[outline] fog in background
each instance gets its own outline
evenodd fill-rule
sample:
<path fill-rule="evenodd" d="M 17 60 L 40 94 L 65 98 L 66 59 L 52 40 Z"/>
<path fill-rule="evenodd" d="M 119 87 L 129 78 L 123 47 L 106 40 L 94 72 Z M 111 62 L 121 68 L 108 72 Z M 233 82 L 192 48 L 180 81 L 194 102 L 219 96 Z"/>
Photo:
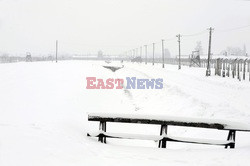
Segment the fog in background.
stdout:
<path fill-rule="evenodd" d="M 180 33 L 183 37 L 181 39 L 181 44 L 182 54 L 188 55 L 194 50 L 197 41 L 201 41 L 204 53 L 207 53 L 208 41 L 208 32 L 207 28 L 211 27 L 215 28 L 212 39 L 212 51 L 215 55 L 230 46 L 243 48 L 244 44 L 250 53 L 250 26 L 243 28 L 239 28 L 250 25 L 250 1 L 224 0 L 0 0 L 0 53 L 8 53 L 12 55 L 24 55 L 29 52 L 34 55 L 46 55 L 55 53 L 55 41 L 59 40 L 59 54 L 81 54 L 96 53 L 101 50 L 106 54 L 110 54 L 114 55 L 121 54 L 129 50 L 148 44 L 156 43 L 156 51 L 160 52 L 160 45 L 161 39 L 173 39 L 165 42 L 165 45 L 169 50 L 172 56 L 175 56 L 178 52 L 177 38 L 175 36 Z M 184 36 L 194 34 L 194 36 Z M 149 46 L 149 52 L 151 51 Z"/>

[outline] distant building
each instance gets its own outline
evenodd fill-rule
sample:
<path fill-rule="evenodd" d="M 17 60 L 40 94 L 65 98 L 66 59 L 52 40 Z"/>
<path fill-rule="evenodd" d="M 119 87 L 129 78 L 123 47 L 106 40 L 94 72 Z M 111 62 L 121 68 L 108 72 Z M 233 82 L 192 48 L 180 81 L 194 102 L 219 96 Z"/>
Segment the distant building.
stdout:
<path fill-rule="evenodd" d="M 142 62 L 142 58 L 140 57 L 136 57 L 132 59 L 131 58 L 131 62 Z"/>
<path fill-rule="evenodd" d="M 30 53 L 27 53 L 26 56 L 26 60 L 25 58 L 26 62 L 32 62 L 32 58 Z"/>

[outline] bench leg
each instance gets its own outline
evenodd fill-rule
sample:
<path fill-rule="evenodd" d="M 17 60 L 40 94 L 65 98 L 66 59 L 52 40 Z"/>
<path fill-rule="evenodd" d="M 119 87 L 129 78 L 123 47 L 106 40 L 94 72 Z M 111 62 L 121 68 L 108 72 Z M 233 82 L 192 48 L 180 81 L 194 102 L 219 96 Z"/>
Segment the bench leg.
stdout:
<path fill-rule="evenodd" d="M 163 139 L 159 141 L 158 149 L 159 148 L 166 148 L 167 141 L 164 137 Z M 160 135 L 167 135 L 167 125 L 161 125 Z"/>
<path fill-rule="evenodd" d="M 106 122 L 100 122 L 99 126 L 99 130 L 102 131 L 106 132 Z M 101 134 L 98 139 L 98 141 L 103 142 L 101 143 L 106 143 L 106 137 L 102 134 Z"/>
<path fill-rule="evenodd" d="M 104 135 L 103 141 L 106 145 L 106 137 Z M 104 130 L 106 133 L 106 121 L 104 124 Z"/>
<path fill-rule="evenodd" d="M 162 141 L 160 139 L 158 146 L 159 149 L 161 146 Z M 163 126 L 161 124 L 160 135 L 162 135 L 162 128 Z"/>
<path fill-rule="evenodd" d="M 225 148 L 228 148 L 228 146 L 231 148 L 235 148 L 235 144 L 235 140 L 236 132 L 235 130 L 230 130 L 227 138 L 228 142 L 230 140 L 232 140 L 234 141 L 234 143 L 230 144 L 231 145 L 226 145 Z"/>

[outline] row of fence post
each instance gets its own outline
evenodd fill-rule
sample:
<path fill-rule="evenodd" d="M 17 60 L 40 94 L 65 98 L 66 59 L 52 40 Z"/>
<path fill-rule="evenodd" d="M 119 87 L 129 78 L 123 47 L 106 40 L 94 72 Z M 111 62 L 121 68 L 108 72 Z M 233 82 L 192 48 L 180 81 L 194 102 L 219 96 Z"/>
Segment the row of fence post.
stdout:
<path fill-rule="evenodd" d="M 216 60 L 215 71 L 215 75 L 216 75 L 220 76 L 225 77 L 225 76 L 230 77 L 230 70 L 232 74 L 233 79 L 234 78 L 237 78 L 240 82 L 243 78 L 243 80 L 246 80 L 246 75 L 248 71 L 249 77 L 249 82 L 250 80 L 250 60 L 246 59 L 229 59 L 231 60 L 227 59 L 219 58 L 217 59 Z"/>
<path fill-rule="evenodd" d="M 248 79 L 250 82 L 250 59 L 242 59 L 236 58 L 238 59 L 216 58 L 218 59 L 210 59 L 210 66 L 215 69 L 215 75 L 221 76 L 224 77 L 228 77 L 232 76 L 232 78 L 236 78 L 240 81 L 242 80 L 246 80 L 248 74 Z M 204 68 L 207 67 L 207 59 L 199 59 L 199 63 L 195 64 L 197 65 L 192 65 L 192 60 L 189 58 L 182 58 L 181 61 L 181 65 L 189 66 L 200 67 Z M 165 62 L 163 63 L 169 64 L 178 65 L 179 61 L 178 62 L 178 58 L 165 58 Z M 162 60 L 160 59 L 154 59 L 154 62 L 157 63 L 162 63 Z M 148 62 L 152 62 L 152 60 L 148 58 Z"/>

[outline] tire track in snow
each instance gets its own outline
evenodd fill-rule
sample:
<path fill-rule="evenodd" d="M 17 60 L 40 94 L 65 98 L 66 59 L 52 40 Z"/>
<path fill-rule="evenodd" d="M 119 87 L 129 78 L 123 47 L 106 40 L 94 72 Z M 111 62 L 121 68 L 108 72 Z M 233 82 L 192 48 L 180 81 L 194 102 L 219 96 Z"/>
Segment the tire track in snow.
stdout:
<path fill-rule="evenodd" d="M 179 87 L 183 87 L 186 86 L 182 83 L 179 83 L 179 82 L 172 79 L 167 82 L 171 82 L 171 84 L 163 82 L 164 88 L 166 89 L 167 93 L 167 94 L 163 92 L 159 95 L 161 95 L 160 99 L 163 99 L 168 97 L 166 96 L 171 96 L 173 95 L 178 98 L 178 101 L 189 100 L 190 103 L 193 103 L 193 105 L 198 105 L 202 108 L 199 113 L 196 113 L 200 115 L 198 116 L 205 114 L 203 113 L 207 113 L 203 110 L 205 110 L 210 106 L 209 104 L 202 101 L 198 99 L 194 98 L 193 94 L 188 93 L 181 88 Z M 145 71 L 141 71 L 138 69 L 133 68 L 129 67 L 126 68 L 130 70 L 133 72 L 139 73 L 139 75 L 143 75 L 142 76 L 150 79 L 154 79 L 155 78 L 145 73 Z M 199 89 L 195 89 L 196 92 L 200 93 L 200 91 Z M 161 103 L 164 104 L 164 103 L 165 102 Z M 171 70 L 170 72 L 172 72 Z M 193 92 L 193 89 L 192 90 Z M 166 102 L 167 104 L 167 101 Z"/>
<path fill-rule="evenodd" d="M 136 104 L 135 100 L 134 100 L 132 92 L 128 89 L 126 89 L 123 85 L 124 89 L 124 92 L 125 94 L 129 99 L 132 104 L 135 108 L 135 111 L 137 111 L 141 109 L 142 108 L 137 105 L 139 104 Z M 151 79 L 155 79 L 151 76 L 150 76 L 147 74 L 136 69 L 129 67 L 126 66 L 124 69 L 127 70 L 127 69 L 133 72 L 139 73 L 139 75 L 141 75 L 145 78 Z M 166 88 L 168 86 L 167 84 L 163 82 L 163 84 Z"/>
<path fill-rule="evenodd" d="M 123 86 L 123 91 L 126 97 L 131 104 L 134 108 L 134 112 L 135 111 L 141 110 L 140 109 L 136 104 L 134 101 L 132 93 L 127 89 L 126 89 L 124 85 Z M 116 72 L 112 72 L 115 77 L 115 79 L 120 79 L 119 74 L 116 74 L 122 71 L 120 70 Z"/>

